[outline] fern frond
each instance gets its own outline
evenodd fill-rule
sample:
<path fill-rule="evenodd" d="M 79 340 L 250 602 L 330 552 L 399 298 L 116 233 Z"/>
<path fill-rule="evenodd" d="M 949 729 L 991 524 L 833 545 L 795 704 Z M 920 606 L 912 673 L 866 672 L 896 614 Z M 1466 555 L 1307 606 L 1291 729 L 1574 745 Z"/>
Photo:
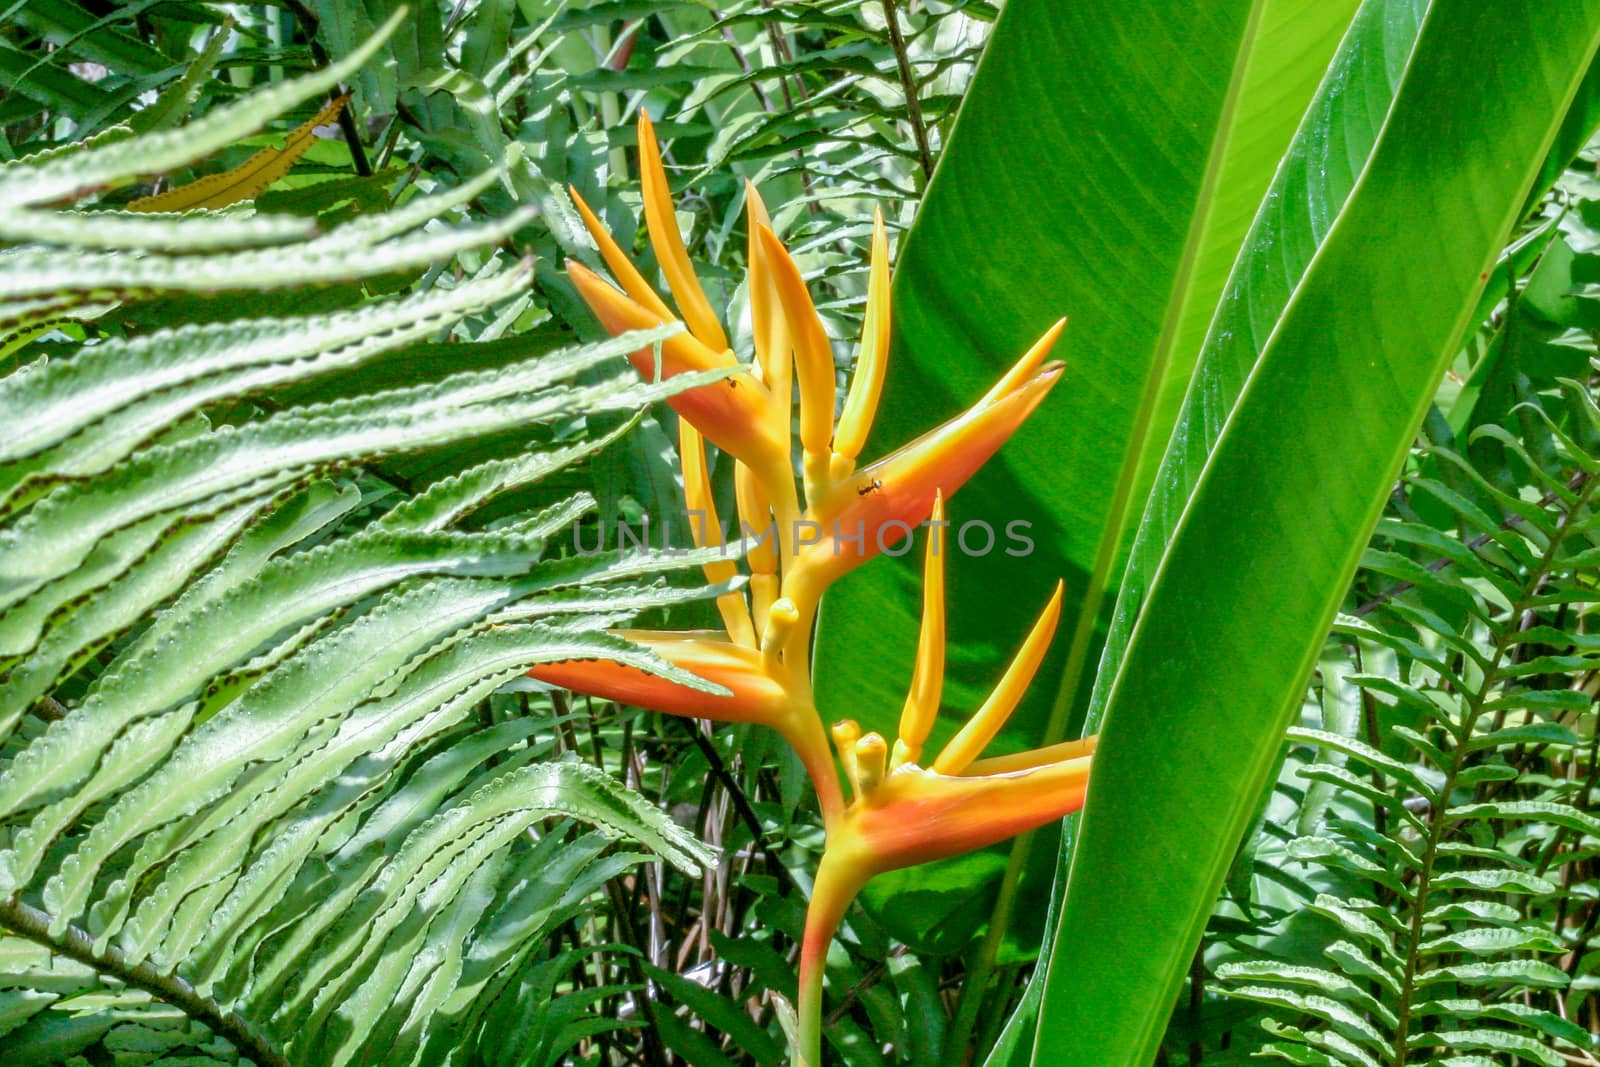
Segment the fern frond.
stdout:
<path fill-rule="evenodd" d="M 563 553 L 560 536 L 596 505 L 588 493 L 541 491 L 537 506 L 481 531 L 465 528 L 485 503 L 584 462 L 633 426 L 643 405 L 720 378 L 721 372 L 642 384 L 621 357 L 669 336 L 671 328 L 519 358 L 487 370 L 458 370 L 445 343 L 439 372 L 395 387 L 309 403 L 294 388 L 442 336 L 496 333 L 512 320 L 497 308 L 527 296 L 528 271 L 477 259 L 466 282 L 435 272 L 414 295 L 368 301 L 351 285 L 333 311 L 160 327 L 195 306 L 191 294 L 350 281 L 436 263 L 498 243 L 529 220 L 525 211 L 488 224 L 438 224 L 504 175 L 499 170 L 319 235 L 302 222 L 239 214 L 144 218 L 47 206 L 134 175 L 176 167 L 229 142 L 353 72 L 377 42 L 332 69 L 263 91 L 175 131 L 130 133 L 0 170 L 0 240 L 0 301 L 15 323 L 159 292 L 171 295 L 153 321 L 115 316 L 84 342 L 56 342 L 0 381 L 0 928 L 0 1031 L 8 1062 L 67 1047 L 99 1054 L 132 1043 L 196 1063 L 437 1064 L 440 1050 L 490 1047 L 508 1004 L 536 1021 L 525 1040 L 558 1056 L 579 1026 L 528 1007 L 572 966 L 548 939 L 607 882 L 649 858 L 695 873 L 714 858 L 709 849 L 599 767 L 557 753 L 553 716 L 507 712 L 503 691 L 539 662 L 603 656 L 711 693 L 719 690 L 610 632 L 636 614 L 723 593 L 666 579 L 708 553 Z M 491 434 L 568 442 L 450 468 L 415 497 L 387 466 L 402 453 L 443 454 Z M 621 430 L 587 432 L 620 414 Z"/>
<path fill-rule="evenodd" d="M 1299 770 L 1301 779 L 1339 786 L 1344 807 L 1325 816 L 1317 832 L 1289 841 L 1285 856 L 1338 877 L 1345 891 L 1318 895 L 1307 907 L 1333 924 L 1323 956 L 1336 969 L 1265 958 L 1221 965 L 1224 993 L 1268 1007 L 1266 1054 L 1297 1063 L 1563 1063 L 1595 1046 L 1593 1036 L 1555 1011 L 1572 975 L 1558 963 L 1574 953 L 1574 934 L 1558 921 L 1583 888 L 1560 870 L 1600 844 L 1600 820 L 1590 813 L 1597 778 L 1593 747 L 1576 728 L 1592 733 L 1593 693 L 1586 683 L 1600 672 L 1600 646 L 1581 624 L 1597 597 L 1593 460 L 1567 450 L 1576 437 L 1556 437 L 1557 468 L 1530 476 L 1533 484 L 1519 495 L 1494 482 L 1459 455 L 1436 445 L 1419 452 L 1419 473 L 1406 488 L 1451 506 L 1457 529 L 1408 521 L 1384 522 L 1364 561 L 1366 580 L 1390 590 L 1339 620 L 1334 634 L 1384 669 L 1346 675 L 1386 723 L 1363 738 L 1307 727 L 1290 730 L 1289 741 L 1325 754 Z M 1536 462 L 1513 433 L 1485 431 L 1532 468 Z M 1471 497 L 1424 474 L 1433 465 L 1452 470 Z M 1565 774 L 1529 773 L 1531 750 Z"/>

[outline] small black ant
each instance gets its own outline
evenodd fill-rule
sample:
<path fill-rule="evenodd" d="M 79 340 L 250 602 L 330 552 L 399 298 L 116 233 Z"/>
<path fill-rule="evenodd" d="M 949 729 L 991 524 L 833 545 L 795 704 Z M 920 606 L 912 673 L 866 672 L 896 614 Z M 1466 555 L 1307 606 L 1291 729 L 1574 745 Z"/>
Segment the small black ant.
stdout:
<path fill-rule="evenodd" d="M 863 497 L 873 493 L 881 492 L 883 485 L 881 480 L 874 478 L 869 483 L 858 487 L 857 491 L 859 496 Z"/>

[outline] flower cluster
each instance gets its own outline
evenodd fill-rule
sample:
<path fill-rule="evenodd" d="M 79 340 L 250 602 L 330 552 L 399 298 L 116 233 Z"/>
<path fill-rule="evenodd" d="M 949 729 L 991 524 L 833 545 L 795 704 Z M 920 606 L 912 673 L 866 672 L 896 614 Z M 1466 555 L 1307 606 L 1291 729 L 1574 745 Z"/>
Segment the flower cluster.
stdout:
<path fill-rule="evenodd" d="M 573 199 L 617 286 L 573 260 L 567 272 L 585 301 L 612 334 L 682 322 L 686 330 L 629 357 L 643 376 L 722 370 L 724 378 L 674 395 L 685 496 L 701 548 L 722 543 L 707 465 L 707 439 L 731 459 L 741 527 L 776 532 L 747 551 L 748 581 L 717 598 L 723 633 L 626 631 L 620 635 L 727 691 L 713 696 L 617 663 L 581 660 L 539 666 L 532 676 L 569 689 L 670 714 L 771 726 L 795 749 L 810 775 L 824 820 L 826 843 L 809 907 L 800 963 L 801 1056 L 818 1063 L 823 972 L 827 946 L 850 902 L 872 875 L 984 847 L 1058 818 L 1082 806 L 1094 739 L 991 759 L 978 758 L 1015 708 L 1045 654 L 1060 612 L 1060 586 L 988 700 L 926 768 L 920 762 L 942 695 L 945 614 L 938 540 L 945 502 L 1020 426 L 1060 378 L 1062 366 L 1045 360 L 1064 324 L 1058 321 L 967 411 L 877 462 L 857 466 L 881 396 L 890 337 L 888 240 L 881 215 L 875 218 L 865 319 L 851 383 L 837 418 L 834 352 L 796 263 L 777 237 L 755 187 L 748 184 L 748 286 L 754 350 L 752 363 L 741 366 L 687 256 L 651 123 L 640 114 L 639 150 L 646 230 L 677 309 L 668 306 L 577 193 Z M 847 719 L 832 726 L 833 747 L 814 701 L 810 658 L 813 626 L 821 596 L 830 585 L 929 518 L 933 520 L 925 567 L 925 602 L 916 664 L 894 746 Z M 731 557 L 705 566 L 709 581 L 737 585 L 738 564 Z M 796 485 L 791 429 L 797 420 L 804 505 Z M 852 789 L 848 801 L 841 787 L 838 765 Z"/>

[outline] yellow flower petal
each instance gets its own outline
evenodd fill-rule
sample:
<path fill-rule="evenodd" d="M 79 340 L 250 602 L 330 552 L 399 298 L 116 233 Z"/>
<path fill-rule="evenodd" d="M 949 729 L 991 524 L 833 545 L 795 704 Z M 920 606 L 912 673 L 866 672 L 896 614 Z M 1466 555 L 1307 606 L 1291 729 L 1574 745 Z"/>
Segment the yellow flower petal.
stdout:
<path fill-rule="evenodd" d="M 1027 637 L 993 693 L 936 758 L 932 768 L 937 774 L 960 775 L 978 756 L 1003 726 L 1021 699 L 1043 659 L 1058 623 L 1064 585 L 1058 581 L 1054 594 Z"/>
<path fill-rule="evenodd" d="M 786 440 L 789 436 L 792 401 L 792 375 L 791 344 L 787 320 L 779 311 L 780 301 L 762 246 L 761 229 L 770 227 L 770 218 L 755 186 L 747 180 L 746 185 L 747 200 L 748 258 L 747 282 L 756 357 L 773 402 L 772 419 Z"/>
<path fill-rule="evenodd" d="M 568 191 L 604 261 L 625 292 L 637 302 L 655 314 L 664 322 L 675 321 L 677 317 L 646 280 L 580 195 L 575 187 L 568 185 Z"/>
<path fill-rule="evenodd" d="M 944 511 L 942 493 L 936 493 L 925 557 L 923 582 L 924 602 L 916 661 L 911 684 L 901 715 L 893 763 L 896 767 L 905 762 L 917 763 L 935 719 L 941 699 L 945 649 L 945 627 L 944 570 L 941 555 L 949 541 L 943 535 Z"/>
<path fill-rule="evenodd" d="M 725 540 L 711 487 L 703 437 L 687 419 L 679 418 L 679 449 L 686 503 L 694 543 L 699 548 L 723 546 Z M 748 606 L 742 591 L 732 590 L 718 597 L 716 603 L 727 633 L 736 643 L 752 648 L 756 647 L 756 637 Z M 727 582 L 738 576 L 738 568 L 732 556 L 702 565 L 708 582 L 715 584 Z"/>
<path fill-rule="evenodd" d="M 1068 321 L 1062 317 L 1051 326 L 988 392 L 980 403 L 985 404 L 992 403 L 1012 392 L 1038 374 L 1040 367 L 1058 340 Z"/>
<path fill-rule="evenodd" d="M 766 264 L 770 269 L 791 334 L 800 394 L 800 435 L 802 446 L 808 457 L 821 457 L 824 473 L 831 443 L 836 385 L 831 345 L 797 266 L 771 229 L 760 230 Z"/>
<path fill-rule="evenodd" d="M 875 210 L 868 292 L 861 342 L 852 381 L 834 436 L 833 452 L 852 459 L 857 457 L 867 438 L 879 403 L 890 343 L 890 277 L 886 231 L 881 211 Z"/>
<path fill-rule="evenodd" d="M 1097 734 L 1083 739 L 1064 742 L 1038 749 L 978 760 L 968 766 L 962 776 L 977 776 L 1005 774 L 1032 769 L 1049 764 L 1081 758 L 1093 754 L 1097 747 Z"/>
<path fill-rule="evenodd" d="M 740 520 L 739 536 L 752 538 L 756 542 L 747 549 L 746 560 L 753 575 L 774 575 L 778 572 L 779 556 L 776 529 L 768 497 L 760 481 L 748 467 L 741 463 L 735 466 L 735 497 Z"/>
<path fill-rule="evenodd" d="M 651 242 L 674 297 L 690 330 L 701 342 L 714 349 L 720 350 L 729 348 L 726 335 L 702 288 L 690 262 L 676 219 L 675 210 L 656 138 L 648 115 L 641 109 L 638 125 L 639 154 L 646 225 Z"/>

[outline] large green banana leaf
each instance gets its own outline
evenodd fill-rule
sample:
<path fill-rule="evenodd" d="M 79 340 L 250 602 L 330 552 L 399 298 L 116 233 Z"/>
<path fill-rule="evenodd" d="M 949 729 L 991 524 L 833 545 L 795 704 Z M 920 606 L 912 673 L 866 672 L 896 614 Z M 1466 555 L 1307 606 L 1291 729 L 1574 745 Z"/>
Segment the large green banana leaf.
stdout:
<path fill-rule="evenodd" d="M 1600 0 L 1554 4 L 1368 0 L 1255 225 L 1220 309 L 1144 523 L 1098 679 L 1091 714 L 1103 716 L 1102 740 L 1050 953 L 1032 1062 L 1062 1067 L 1149 1064 L 1229 860 L 1268 779 L 1289 713 L 1298 706 L 1317 650 L 1445 365 L 1459 346 L 1483 286 L 1600 41 Z"/>
<path fill-rule="evenodd" d="M 897 445 L 968 404 L 1055 319 L 1066 314 L 1070 325 L 1056 353 L 1068 363 L 1067 375 L 1028 426 L 951 503 L 953 522 L 985 521 L 999 534 L 996 547 L 985 557 L 956 552 L 948 560 L 951 654 L 938 745 L 979 705 L 1059 576 L 1067 583 L 1061 632 L 1032 692 L 995 748 L 1021 748 L 1062 733 L 1072 710 L 1082 705 L 1108 597 L 1216 302 L 1257 205 L 1356 6 L 1356 0 L 1225 0 L 1204 4 L 1156 0 L 1096 6 L 1041 0 L 1012 0 L 999 20 L 929 192 L 898 260 L 894 292 L 895 346 L 874 444 Z M 821 708 L 893 737 L 916 642 L 920 572 L 913 558 L 866 567 L 831 592 L 823 612 L 817 661 Z M 941 935 L 931 947 L 957 948 L 989 913 L 969 905 L 973 885 L 998 876 L 1004 857 L 972 857 L 932 877 L 914 872 L 880 879 L 868 899 L 917 890 L 916 907 L 894 909 L 900 936 Z M 1024 558 L 1004 532 L 1012 521 L 1027 522 L 1033 550 Z"/>
<path fill-rule="evenodd" d="M 952 650 L 940 741 L 979 703 L 1060 575 L 1069 585 L 1056 656 L 1010 734 L 1013 748 L 1036 740 L 1052 701 L 1069 707 L 1128 525 L 1167 437 L 1214 304 L 1258 202 L 1355 6 L 1355 0 L 1229 0 L 1206 4 L 1145 0 L 1101 8 L 1043 0 L 1012 0 L 999 20 L 929 192 L 898 260 L 894 291 L 895 347 L 874 444 L 897 445 L 971 403 L 1053 320 L 1068 315 L 1070 327 L 1057 349 L 1069 373 L 1028 428 L 963 491 L 950 510 L 955 524 L 982 518 L 1000 533 L 996 547 L 983 557 L 957 552 L 950 560 Z M 824 705 L 892 736 L 915 644 L 918 567 L 865 568 L 830 594 L 820 635 L 819 686 Z M 1035 548 L 1025 559 L 1008 554 L 1004 525 L 1029 521 Z"/>

